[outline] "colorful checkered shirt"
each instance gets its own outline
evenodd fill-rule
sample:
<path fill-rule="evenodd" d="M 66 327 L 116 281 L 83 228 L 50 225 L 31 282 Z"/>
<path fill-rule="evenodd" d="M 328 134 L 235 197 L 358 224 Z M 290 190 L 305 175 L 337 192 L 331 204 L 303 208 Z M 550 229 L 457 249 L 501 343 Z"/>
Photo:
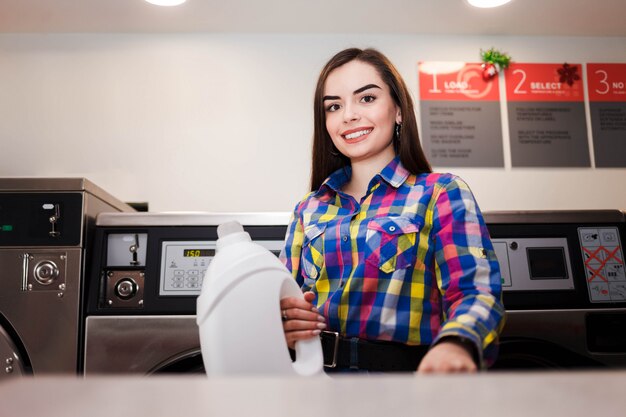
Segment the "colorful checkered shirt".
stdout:
<path fill-rule="evenodd" d="M 492 363 L 497 352 L 496 341 L 504 321 L 504 311 L 501 301 L 501 280 L 499 266 L 483 217 L 467 184 L 459 178 L 449 174 L 427 173 L 416 176 L 408 172 L 396 158 L 371 180 L 366 194 L 360 202 L 340 190 L 350 179 L 350 167 L 338 170 L 329 177 L 318 190 L 308 194 L 296 207 L 287 231 L 285 247 L 280 256 L 304 291 L 311 290 L 316 294 L 315 303 L 327 320 L 328 330 L 337 331 L 347 337 L 402 342 L 410 345 L 431 344 L 446 336 L 464 337 L 474 343 L 480 353 L 481 364 Z"/>

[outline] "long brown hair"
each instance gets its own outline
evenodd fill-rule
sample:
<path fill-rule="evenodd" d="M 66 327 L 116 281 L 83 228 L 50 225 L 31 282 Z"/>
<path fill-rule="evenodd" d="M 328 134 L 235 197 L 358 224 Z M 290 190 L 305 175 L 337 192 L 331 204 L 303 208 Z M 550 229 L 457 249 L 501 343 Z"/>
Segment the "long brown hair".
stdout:
<path fill-rule="evenodd" d="M 323 100 L 325 83 L 330 73 L 335 69 L 351 61 L 356 60 L 372 65 L 390 89 L 391 97 L 401 110 L 402 122 L 399 138 L 394 138 L 394 148 L 405 168 L 414 175 L 426 172 L 432 172 L 431 167 L 425 156 L 420 144 L 413 103 L 408 90 L 400 74 L 386 56 L 374 49 L 367 49 L 349 48 L 338 53 L 330 59 L 321 72 L 316 87 L 314 101 L 314 127 L 312 157 L 311 186 L 311 191 L 317 190 L 328 176 L 335 171 L 350 164 L 350 160 L 335 148 L 326 127 L 325 112 Z"/>

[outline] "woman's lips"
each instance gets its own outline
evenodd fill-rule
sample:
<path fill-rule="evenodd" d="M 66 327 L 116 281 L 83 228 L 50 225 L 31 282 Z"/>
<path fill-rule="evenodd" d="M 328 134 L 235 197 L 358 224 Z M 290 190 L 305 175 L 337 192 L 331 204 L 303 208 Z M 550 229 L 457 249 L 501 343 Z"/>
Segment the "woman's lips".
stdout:
<path fill-rule="evenodd" d="M 359 142 L 366 139 L 373 129 L 374 128 L 368 127 L 366 128 L 359 128 L 346 131 L 341 134 L 345 141 L 349 143 L 354 143 Z"/>

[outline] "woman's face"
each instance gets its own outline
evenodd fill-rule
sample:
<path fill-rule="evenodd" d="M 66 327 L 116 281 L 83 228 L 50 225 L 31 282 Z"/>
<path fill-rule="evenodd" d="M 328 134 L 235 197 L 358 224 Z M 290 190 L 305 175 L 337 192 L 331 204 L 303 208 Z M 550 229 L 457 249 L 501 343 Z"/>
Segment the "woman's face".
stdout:
<path fill-rule="evenodd" d="M 353 163 L 381 157 L 391 160 L 395 153 L 392 145 L 395 123 L 401 123 L 400 109 L 393 100 L 390 94 L 389 88 L 372 65 L 357 60 L 353 60 L 333 70 L 328 76 L 324 87 L 323 98 L 326 120 L 326 128 L 336 148 Z"/>

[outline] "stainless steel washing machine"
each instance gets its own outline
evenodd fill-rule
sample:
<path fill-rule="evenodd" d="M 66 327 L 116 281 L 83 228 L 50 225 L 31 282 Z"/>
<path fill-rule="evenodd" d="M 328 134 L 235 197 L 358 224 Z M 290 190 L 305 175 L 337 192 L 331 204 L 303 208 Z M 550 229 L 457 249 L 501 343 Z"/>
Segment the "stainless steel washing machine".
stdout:
<path fill-rule="evenodd" d="M 98 216 L 92 262 L 93 266 L 86 285 L 87 297 L 84 368 L 85 374 L 183 372 L 202 371 L 198 333 L 195 321 L 195 304 L 206 268 L 214 253 L 217 225 L 229 219 L 238 219 L 255 240 L 278 253 L 282 247 L 289 214 L 243 214 L 219 215 L 203 214 L 107 213 Z M 518 212 L 486 213 L 485 217 L 502 270 L 505 307 L 509 316 L 501 340 L 501 353 L 494 369 L 570 368 L 626 366 L 626 283 L 622 242 L 626 232 L 623 213 L 616 211 L 568 211 L 564 212 Z"/>
<path fill-rule="evenodd" d="M 86 287 L 84 358 L 84 375 L 107 373 L 139 373 L 143 374 L 203 371 L 198 331 L 195 321 L 196 299 L 200 292 L 205 272 L 215 252 L 218 225 L 229 220 L 239 220 L 254 241 L 266 247 L 277 255 L 282 248 L 289 216 L 283 213 L 232 214 L 189 213 L 108 213 L 98 216 L 92 260 L 92 267 Z"/>
<path fill-rule="evenodd" d="M 564 369 L 594 367 L 626 367 L 626 283 L 623 242 L 626 235 L 625 213 L 615 210 L 589 211 L 517 212 L 486 213 L 486 219 L 502 271 L 504 305 L 507 311 L 507 321 L 501 338 L 500 353 L 494 369 Z"/>
<path fill-rule="evenodd" d="M 77 373 L 79 364 L 80 308 L 81 286 L 87 251 L 96 214 L 107 211 L 135 211 L 131 208 L 84 178 L 0 178 L 0 358 L 2 362 L 0 380 L 26 374 Z"/>

